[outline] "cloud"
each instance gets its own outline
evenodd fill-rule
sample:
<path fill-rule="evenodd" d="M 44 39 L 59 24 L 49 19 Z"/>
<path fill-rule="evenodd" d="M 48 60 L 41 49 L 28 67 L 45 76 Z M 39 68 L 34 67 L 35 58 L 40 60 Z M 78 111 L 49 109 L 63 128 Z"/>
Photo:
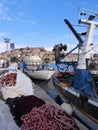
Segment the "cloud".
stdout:
<path fill-rule="evenodd" d="M 12 19 L 10 17 L 6 16 L 0 16 L 0 20 L 3 20 L 12 21 Z"/>
<path fill-rule="evenodd" d="M 4 12 L 5 14 L 8 10 L 8 7 L 4 6 L 4 4 L 0 2 L 0 15 L 4 15 Z"/>
<path fill-rule="evenodd" d="M 24 6 L 28 6 L 28 5 L 30 1 L 31 0 L 25 0 L 27 1 L 21 0 L 21 4 L 19 1 L 15 0 L 1 0 L 0 3 L 0 20 L 2 20 L 12 22 L 29 23 L 27 24 L 35 25 L 36 24 L 35 21 L 31 19 L 32 20 L 30 20 L 26 18 L 25 17 L 26 14 L 25 13 Z"/>
<path fill-rule="evenodd" d="M 12 6 L 12 3 L 9 3 L 12 1 L 6 0 L 1 0 L 0 5 L 0 20 L 12 21 L 16 21 L 18 18 L 19 17 L 23 15 L 22 12 L 17 13 L 17 18 L 16 15 L 14 15 L 10 9 L 10 6 Z M 11 15 L 11 13 L 12 13 L 12 14 Z"/>
<path fill-rule="evenodd" d="M 1 1 L 0 3 L 0 20 L 4 20 L 11 21 L 11 19 L 7 14 L 9 10 L 9 8 L 5 6 Z"/>
<path fill-rule="evenodd" d="M 5 32 L 0 32 L 0 37 L 5 37 L 9 35 Z"/>
<path fill-rule="evenodd" d="M 51 51 L 53 50 L 53 47 L 45 47 L 46 50 Z"/>
<path fill-rule="evenodd" d="M 16 3 L 18 1 L 16 0 L 1 0 L 1 2 L 3 2 L 5 4 Z"/>
<path fill-rule="evenodd" d="M 0 3 L 0 14 L 4 13 L 3 12 L 3 5 L 4 4 Z"/>

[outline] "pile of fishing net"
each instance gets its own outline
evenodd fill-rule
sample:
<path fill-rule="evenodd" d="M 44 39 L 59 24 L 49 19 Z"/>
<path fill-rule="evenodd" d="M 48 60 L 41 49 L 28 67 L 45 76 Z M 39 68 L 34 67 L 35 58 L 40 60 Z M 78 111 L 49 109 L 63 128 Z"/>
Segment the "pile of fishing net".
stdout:
<path fill-rule="evenodd" d="M 74 118 L 66 113 L 65 111 L 58 108 L 45 103 L 43 100 L 33 95 L 29 96 L 25 96 L 14 98 L 10 98 L 6 100 L 7 104 L 8 104 L 13 115 L 17 124 L 21 129 L 22 130 L 79 130 L 79 128 L 75 122 Z"/>
<path fill-rule="evenodd" d="M 7 74 L 3 76 L 0 80 L 2 88 L 3 87 L 8 87 L 6 86 L 10 87 L 12 86 L 12 87 L 16 85 L 16 83 L 17 73 L 9 73 L 11 74 Z"/>
<path fill-rule="evenodd" d="M 34 107 L 31 112 L 22 116 L 21 119 L 23 122 L 22 127 L 21 125 L 21 130 L 79 130 L 79 128 L 75 122 L 75 121 L 71 116 L 66 114 L 65 111 L 59 109 L 55 107 L 48 104 L 45 104 L 39 107 L 40 108 Z"/>
<path fill-rule="evenodd" d="M 23 122 L 21 119 L 21 116 L 28 113 L 32 110 L 33 107 L 39 107 L 43 105 L 44 104 L 46 103 L 41 99 L 33 95 L 28 95 L 30 96 L 25 96 L 13 98 L 8 98 L 6 101 L 7 104 L 9 105 L 10 109 L 11 112 L 14 117 L 15 120 L 18 126 L 21 126 Z"/>

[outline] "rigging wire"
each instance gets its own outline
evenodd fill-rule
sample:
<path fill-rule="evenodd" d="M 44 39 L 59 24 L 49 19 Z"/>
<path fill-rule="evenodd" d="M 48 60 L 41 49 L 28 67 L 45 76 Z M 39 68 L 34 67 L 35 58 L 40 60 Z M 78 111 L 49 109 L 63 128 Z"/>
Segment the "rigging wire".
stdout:
<path fill-rule="evenodd" d="M 71 24 L 74 26 L 85 27 L 89 27 L 85 25 L 81 25 L 77 24 L 78 25 Z"/>
<path fill-rule="evenodd" d="M 80 19 L 80 5 L 79 4 L 80 4 L 79 0 L 78 0 L 78 8 L 77 6 L 78 12 L 78 19 Z"/>
<path fill-rule="evenodd" d="M 93 49 L 98 55 L 98 50 L 97 52 L 93 47 Z"/>
<path fill-rule="evenodd" d="M 94 50 L 96 46 L 97 48 L 98 45 L 95 45 L 95 46 L 88 50 L 87 52 L 83 53 L 84 54 L 85 54 L 92 50 L 93 49 Z"/>
<path fill-rule="evenodd" d="M 72 44 L 71 39 L 69 28 L 68 29 L 68 35 L 70 47 L 72 50 L 71 42 Z"/>

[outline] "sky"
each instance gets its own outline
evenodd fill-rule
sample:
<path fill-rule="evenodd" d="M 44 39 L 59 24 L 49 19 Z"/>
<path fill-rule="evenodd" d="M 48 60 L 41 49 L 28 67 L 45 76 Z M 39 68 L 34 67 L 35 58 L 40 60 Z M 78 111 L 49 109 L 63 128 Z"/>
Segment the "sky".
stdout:
<path fill-rule="evenodd" d="M 68 19 L 78 33 L 81 29 L 82 32 L 82 27 L 76 26 L 78 23 L 80 10 L 84 8 L 88 10 L 92 10 L 96 12 L 98 12 L 98 0 L 0 0 L 0 53 L 6 51 L 6 45 L 4 41 L 4 38 L 8 38 L 10 39 L 10 43 L 15 43 L 15 48 L 36 47 L 43 47 L 47 50 L 52 50 L 55 44 L 60 44 L 58 43 L 67 44 L 68 48 L 71 49 L 78 44 L 78 42 L 74 36 L 68 28 L 68 26 L 64 23 L 64 19 Z M 96 30 L 96 36 L 97 38 L 98 37 L 98 33 Z M 96 38 L 95 38 L 96 40 L 94 42 L 98 43 Z M 86 28 L 84 25 L 83 30 Z"/>

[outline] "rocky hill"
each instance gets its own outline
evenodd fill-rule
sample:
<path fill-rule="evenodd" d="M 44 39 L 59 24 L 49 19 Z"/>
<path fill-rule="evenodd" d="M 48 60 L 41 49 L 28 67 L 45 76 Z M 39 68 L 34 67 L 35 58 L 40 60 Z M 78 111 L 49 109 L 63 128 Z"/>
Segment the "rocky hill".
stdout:
<path fill-rule="evenodd" d="M 41 60 L 48 61 L 54 60 L 54 55 L 52 51 L 48 51 L 43 48 L 37 47 L 39 48 L 30 48 L 28 47 L 26 48 L 15 49 L 11 51 L 6 51 L 2 53 L 0 53 L 0 59 L 5 59 L 5 60 L 11 57 L 15 57 L 19 60 L 17 61 L 22 61 L 23 59 L 26 55 L 30 56 L 31 55 L 37 55 L 41 57 L 43 59 Z"/>
<path fill-rule="evenodd" d="M 15 49 L 11 51 L 6 51 L 2 53 L 0 53 L 0 59 L 5 59 L 5 60 L 9 58 L 10 56 L 11 58 L 15 57 L 19 60 L 17 61 L 22 61 L 23 59 L 26 55 L 31 56 L 32 55 L 36 55 L 40 56 L 43 61 L 48 61 L 46 62 L 51 61 L 53 61 L 55 57 L 54 58 L 54 53 L 51 51 L 47 51 L 45 48 L 41 47 L 35 47 L 37 48 L 31 47 L 29 48 L 28 46 L 27 48 L 23 48 Z M 67 61 L 77 61 L 78 55 L 77 53 L 73 53 L 69 54 L 66 58 L 65 56 L 65 59 L 62 60 Z"/>

